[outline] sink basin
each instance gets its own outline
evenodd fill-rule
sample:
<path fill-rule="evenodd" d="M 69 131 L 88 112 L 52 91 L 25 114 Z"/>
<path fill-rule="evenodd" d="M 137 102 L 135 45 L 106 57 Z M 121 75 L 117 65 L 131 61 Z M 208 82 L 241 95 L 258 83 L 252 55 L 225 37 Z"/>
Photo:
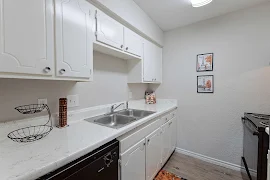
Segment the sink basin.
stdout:
<path fill-rule="evenodd" d="M 112 113 L 113 114 L 108 114 L 95 117 L 87 119 L 84 119 L 89 122 L 90 122 L 104 126 L 117 129 L 121 128 L 131 123 L 150 115 L 156 112 L 139 110 L 131 109 L 127 109 L 125 110 L 124 110 Z"/>
<path fill-rule="evenodd" d="M 123 110 L 116 113 L 119 114 L 132 117 L 139 118 L 143 118 L 148 116 L 156 112 L 148 111 L 141 110 L 129 109 L 125 109 L 127 110 Z"/>
<path fill-rule="evenodd" d="M 115 128 L 117 129 L 122 127 L 136 120 L 136 118 L 134 117 L 125 116 L 118 114 L 112 114 L 108 115 L 105 115 L 97 117 L 93 120 L 94 119 L 87 119 L 86 121 L 92 122 L 97 124 L 109 127 Z"/>

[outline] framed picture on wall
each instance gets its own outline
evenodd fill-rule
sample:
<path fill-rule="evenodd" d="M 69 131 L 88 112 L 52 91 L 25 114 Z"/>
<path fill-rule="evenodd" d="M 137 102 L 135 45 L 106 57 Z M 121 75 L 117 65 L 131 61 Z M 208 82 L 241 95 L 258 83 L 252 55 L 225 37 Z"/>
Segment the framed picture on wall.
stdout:
<path fill-rule="evenodd" d="M 197 93 L 213 93 L 214 91 L 214 76 L 212 75 L 203 75 L 201 76 L 197 76 Z"/>
<path fill-rule="evenodd" d="M 206 54 L 201 54 L 197 55 L 197 72 L 212 71 L 213 71 L 213 58 L 214 54 L 212 53 L 208 53 Z"/>

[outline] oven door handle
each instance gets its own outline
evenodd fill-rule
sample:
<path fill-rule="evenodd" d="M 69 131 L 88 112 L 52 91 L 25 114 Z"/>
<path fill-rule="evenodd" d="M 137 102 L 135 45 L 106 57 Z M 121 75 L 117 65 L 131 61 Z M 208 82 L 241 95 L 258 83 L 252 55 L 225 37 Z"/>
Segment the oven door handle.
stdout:
<path fill-rule="evenodd" d="M 249 126 L 245 125 L 248 129 L 252 132 L 254 136 L 259 136 L 259 132 L 252 130 Z M 242 116 L 242 120 L 244 124 L 245 124 L 246 119 L 243 117 Z"/>

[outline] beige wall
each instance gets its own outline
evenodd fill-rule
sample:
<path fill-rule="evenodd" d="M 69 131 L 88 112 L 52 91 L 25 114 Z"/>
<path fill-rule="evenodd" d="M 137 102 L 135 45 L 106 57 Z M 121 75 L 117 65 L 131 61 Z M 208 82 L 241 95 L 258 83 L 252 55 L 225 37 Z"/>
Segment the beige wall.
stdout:
<path fill-rule="evenodd" d="M 242 154 L 242 135 L 243 137 L 241 118 L 245 112 L 253 112 L 270 114 L 270 9 L 270 2 L 260 6 L 240 11 L 198 23 L 182 28 L 170 31 L 165 34 L 165 41 L 163 63 L 163 83 L 160 87 L 154 86 L 157 90 L 157 96 L 163 98 L 174 98 L 178 99 L 179 106 L 178 139 L 178 147 L 190 151 L 235 164 L 240 165 L 240 158 Z M 214 71 L 206 73 L 196 73 L 196 55 L 202 53 L 207 53 L 214 52 Z M 214 74 L 214 94 L 198 94 L 196 88 L 196 81 L 197 75 L 204 75 L 207 74 Z"/>
<path fill-rule="evenodd" d="M 58 108 L 58 99 L 61 97 L 65 97 L 68 95 L 79 94 L 79 98 L 80 106 L 75 108 L 70 108 L 69 110 L 79 109 L 99 105 L 111 103 L 128 100 L 128 93 L 130 90 L 133 94 L 133 99 L 138 99 L 143 98 L 145 89 L 148 87 L 142 84 L 128 85 L 127 82 L 127 61 L 123 60 L 99 53 L 94 52 L 94 82 L 80 82 L 76 83 L 74 82 L 54 81 L 32 80 L 1 79 L 0 80 L 0 121 L 7 121 L 26 117 L 14 110 L 14 107 L 21 105 L 36 103 L 38 98 L 47 98 L 49 106 L 53 112 L 57 112 Z"/>

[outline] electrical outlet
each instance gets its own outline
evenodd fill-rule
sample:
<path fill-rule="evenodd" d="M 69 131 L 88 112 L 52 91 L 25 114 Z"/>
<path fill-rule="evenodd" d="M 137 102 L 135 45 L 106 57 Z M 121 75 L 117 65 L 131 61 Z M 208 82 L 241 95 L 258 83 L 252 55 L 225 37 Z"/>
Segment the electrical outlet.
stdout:
<path fill-rule="evenodd" d="M 38 104 L 47 104 L 47 99 L 38 99 Z"/>
<path fill-rule="evenodd" d="M 70 107 L 75 107 L 79 106 L 79 95 L 68 95 L 67 98 L 67 106 Z"/>

